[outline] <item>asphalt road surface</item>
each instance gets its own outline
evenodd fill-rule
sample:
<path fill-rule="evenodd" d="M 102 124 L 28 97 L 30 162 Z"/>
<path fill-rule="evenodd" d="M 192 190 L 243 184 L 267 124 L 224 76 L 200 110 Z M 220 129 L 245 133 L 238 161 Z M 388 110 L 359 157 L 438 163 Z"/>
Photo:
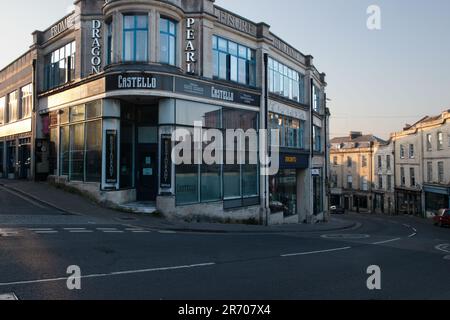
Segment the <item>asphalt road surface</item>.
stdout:
<path fill-rule="evenodd" d="M 85 217 L 73 218 L 66 224 L 59 211 L 28 199 L 24 196 L 0 189 L 0 215 L 12 216 L 8 225 L 0 225 L 0 297 L 15 297 L 21 299 L 272 299 L 450 299 L 450 229 L 435 227 L 428 222 L 414 218 L 350 214 L 342 218 L 361 222 L 361 227 L 339 232 L 313 233 L 244 234 L 185 233 L 154 230 L 121 223 L 115 220 L 98 222 Z M 373 265 L 379 266 L 381 271 L 381 290 L 369 290 L 367 286 L 367 268 Z M 68 290 L 68 266 L 79 266 L 81 274 L 81 290 Z M 47 223 L 25 223 L 43 218 Z M 25 220 L 22 216 L 35 218 Z"/>

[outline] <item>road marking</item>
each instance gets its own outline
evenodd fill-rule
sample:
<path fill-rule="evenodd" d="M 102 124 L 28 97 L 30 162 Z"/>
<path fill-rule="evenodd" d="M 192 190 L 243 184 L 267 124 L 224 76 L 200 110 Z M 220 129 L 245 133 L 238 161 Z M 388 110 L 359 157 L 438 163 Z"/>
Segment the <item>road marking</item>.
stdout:
<path fill-rule="evenodd" d="M 36 234 L 54 234 L 58 233 L 58 231 L 50 230 L 48 231 L 35 231 Z"/>
<path fill-rule="evenodd" d="M 351 247 L 347 246 L 349 247 L 344 247 L 331 249 L 315 251 L 305 252 L 298 253 L 284 254 L 280 256 L 282 257 L 286 257 L 299 256 L 316 254 L 333 252 L 337 251 L 341 251 L 351 249 Z"/>
<path fill-rule="evenodd" d="M 124 231 L 120 230 L 104 230 L 101 232 L 106 233 L 124 233 Z"/>
<path fill-rule="evenodd" d="M 69 233 L 91 233 L 94 231 L 90 230 L 70 230 Z"/>
<path fill-rule="evenodd" d="M 96 228 L 96 230 L 101 231 L 113 231 L 118 229 L 116 228 Z"/>
<path fill-rule="evenodd" d="M 68 231 L 79 231 L 86 230 L 86 228 L 63 228 L 63 230 Z"/>
<path fill-rule="evenodd" d="M 166 271 L 172 271 L 177 270 L 197 268 L 211 266 L 215 265 L 214 261 L 209 263 L 204 263 L 198 264 L 186 265 L 167 267 L 153 268 L 136 270 L 132 270 L 115 272 L 100 274 L 92 274 L 79 277 L 82 279 L 91 278 L 101 278 L 105 277 L 125 275 L 146 273 Z M 10 286 L 15 285 L 21 285 L 30 284 L 43 283 L 63 281 L 67 281 L 68 277 L 62 277 L 60 278 L 53 278 L 33 280 L 20 281 L 4 283 L 0 283 L 0 287 Z"/>
<path fill-rule="evenodd" d="M 416 236 L 417 234 L 415 231 L 414 233 L 408 236 L 408 238 L 411 238 Z"/>
<path fill-rule="evenodd" d="M 450 244 L 441 244 L 436 246 L 435 245 L 435 249 L 441 251 L 441 252 L 450 253 Z"/>
<path fill-rule="evenodd" d="M 389 243 L 401 240 L 401 238 L 394 238 L 396 239 L 392 239 L 378 242 L 372 243 L 373 245 L 377 245 Z"/>
<path fill-rule="evenodd" d="M 151 231 L 145 230 L 135 230 L 130 232 L 134 233 L 151 233 Z"/>
<path fill-rule="evenodd" d="M 52 228 L 29 228 L 26 230 L 33 231 L 51 231 L 54 229 Z"/>
<path fill-rule="evenodd" d="M 11 301 L 18 300 L 17 296 L 13 293 L 7 293 L 5 294 L 0 294 L 0 301 Z"/>

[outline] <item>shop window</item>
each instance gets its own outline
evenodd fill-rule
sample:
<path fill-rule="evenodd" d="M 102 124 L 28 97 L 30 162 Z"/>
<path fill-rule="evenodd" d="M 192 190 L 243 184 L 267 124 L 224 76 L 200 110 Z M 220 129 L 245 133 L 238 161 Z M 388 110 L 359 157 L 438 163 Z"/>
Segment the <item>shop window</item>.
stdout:
<path fill-rule="evenodd" d="M 210 105 L 194 103 L 194 102 L 185 101 L 177 103 L 176 114 L 176 121 L 178 125 L 194 126 L 194 122 L 200 122 L 203 127 L 212 128 L 222 128 L 222 107 Z"/>
<path fill-rule="evenodd" d="M 18 100 L 18 91 L 14 91 L 8 95 L 8 122 L 12 122 L 17 121 L 19 117 Z"/>
<path fill-rule="evenodd" d="M 85 106 L 86 119 L 88 120 L 96 118 L 101 117 L 102 113 L 102 105 L 101 100 L 96 100 L 96 101 L 88 103 Z M 80 113 L 80 117 L 82 116 Z"/>
<path fill-rule="evenodd" d="M 16 168 L 17 157 L 16 156 L 16 141 L 14 140 L 12 141 L 7 141 L 7 157 L 6 155 L 7 161 L 7 173 L 10 174 L 15 174 Z"/>
<path fill-rule="evenodd" d="M 305 92 L 305 76 L 294 70 L 271 58 L 268 58 L 268 74 L 269 90 L 270 92 L 288 99 L 301 103 L 306 103 Z"/>
<path fill-rule="evenodd" d="M 27 118 L 31 116 L 33 96 L 33 88 L 32 83 L 28 85 L 21 88 L 21 118 Z"/>
<path fill-rule="evenodd" d="M 215 164 L 211 165 L 201 164 L 194 164 L 194 152 L 201 153 L 201 150 L 196 152 L 192 146 L 191 158 L 191 164 L 182 164 L 176 166 L 176 201 L 177 205 L 182 205 L 203 202 L 219 201 L 223 199 L 228 200 L 232 200 L 240 206 L 244 205 L 246 199 L 257 197 L 259 193 L 259 182 L 258 165 L 249 164 L 247 160 L 245 164 L 237 164 L 237 157 L 236 146 L 235 149 L 235 162 L 232 164 Z M 216 107 L 209 109 L 205 107 L 197 116 L 191 115 L 189 122 L 193 120 L 203 120 L 202 124 L 208 124 L 213 127 L 221 128 L 224 139 L 224 146 L 226 146 L 226 133 L 223 129 L 234 129 L 239 128 L 245 131 L 252 128 L 256 132 L 258 118 L 257 113 L 248 111 L 229 109 L 217 109 Z M 250 155 L 255 156 L 249 152 L 254 151 L 248 142 L 245 145 L 246 151 L 245 158 L 250 160 Z M 191 136 L 184 139 L 193 140 L 193 127 L 187 129 Z M 223 159 L 226 160 L 226 149 L 224 149 Z"/>
<path fill-rule="evenodd" d="M 148 59 L 148 15 L 124 15 L 123 24 L 123 60 L 127 62 L 146 62 Z"/>
<path fill-rule="evenodd" d="M 75 42 L 72 42 L 56 50 L 49 54 L 45 58 L 45 89 L 49 90 L 71 81 L 75 78 L 75 66 L 76 44 Z"/>
<path fill-rule="evenodd" d="M 70 120 L 71 124 L 73 122 L 84 121 L 85 119 L 85 105 L 78 105 L 80 106 L 75 106 L 70 108 Z"/>
<path fill-rule="evenodd" d="M 70 134 L 69 130 L 70 128 L 69 126 L 65 126 L 60 128 L 60 162 L 61 170 L 60 174 L 64 176 L 68 176 L 69 174 L 69 162 L 70 164 L 69 158 L 70 146 L 69 148 L 70 142 Z"/>
<path fill-rule="evenodd" d="M 323 212 L 323 186 L 322 169 L 317 169 L 320 173 L 316 175 L 313 176 L 313 206 L 314 214 L 316 215 Z"/>
<path fill-rule="evenodd" d="M 84 150 L 85 142 L 85 124 L 81 123 L 70 127 L 70 166 L 69 179 L 76 181 L 83 181 L 84 175 L 85 165 L 85 148 Z"/>
<path fill-rule="evenodd" d="M 85 180 L 88 182 L 101 182 L 102 162 L 102 128 L 101 121 L 86 122 L 86 159 L 85 163 L 86 172 L 86 176 Z"/>
<path fill-rule="evenodd" d="M 4 144 L 1 140 L 0 142 L 0 178 L 3 177 L 4 177 Z"/>
<path fill-rule="evenodd" d="M 250 86 L 256 86 L 256 55 L 254 50 L 231 41 L 213 35 L 213 73 L 214 77 L 223 80 L 231 81 Z"/>
<path fill-rule="evenodd" d="M 6 101 L 5 97 L 1 97 L 0 100 L 0 125 L 4 124 L 5 122 L 5 101 Z"/>
<path fill-rule="evenodd" d="M 160 21 L 160 62 L 171 65 L 176 65 L 176 57 L 177 51 L 176 52 L 177 29 L 177 23 L 169 19 L 163 18 L 161 16 Z"/>
<path fill-rule="evenodd" d="M 280 170 L 277 175 L 270 177 L 270 208 L 272 213 L 283 212 L 285 216 L 291 216 L 297 214 L 297 183 L 296 170 Z"/>
<path fill-rule="evenodd" d="M 425 201 L 426 211 L 430 211 L 436 213 L 440 210 L 448 207 L 449 200 L 449 196 L 445 194 L 440 194 L 428 192 L 426 192 L 425 195 Z"/>

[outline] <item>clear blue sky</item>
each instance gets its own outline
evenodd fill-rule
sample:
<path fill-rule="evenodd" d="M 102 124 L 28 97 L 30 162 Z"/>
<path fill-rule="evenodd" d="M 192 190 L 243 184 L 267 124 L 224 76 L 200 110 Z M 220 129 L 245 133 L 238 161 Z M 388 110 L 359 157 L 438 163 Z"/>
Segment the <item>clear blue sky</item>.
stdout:
<path fill-rule="evenodd" d="M 425 115 L 437 114 L 446 109 L 450 109 L 450 0 L 444 0 L 244 0 L 216 0 L 217 4 L 256 22 L 263 21 L 272 26 L 272 31 L 304 53 L 313 55 L 317 68 L 327 74 L 329 105 L 332 115 L 331 135 L 345 135 L 351 130 L 360 130 L 387 138 L 390 132 L 400 130 L 405 123 L 411 123 Z M 26 50 L 31 42 L 31 32 L 36 29 L 44 29 L 64 15 L 73 0 L 33 0 L 11 1 L 1 0 L 0 25 L 3 47 L 0 51 L 0 67 L 4 66 Z M 367 7 L 373 4 L 380 5 L 382 13 L 382 31 L 369 31 L 366 27 Z"/>

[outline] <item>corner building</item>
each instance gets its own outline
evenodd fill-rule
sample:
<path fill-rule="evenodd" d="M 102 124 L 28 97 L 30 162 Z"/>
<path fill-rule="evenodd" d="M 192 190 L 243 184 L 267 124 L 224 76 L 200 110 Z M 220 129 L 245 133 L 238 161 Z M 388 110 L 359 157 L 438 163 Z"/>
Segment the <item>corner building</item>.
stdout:
<path fill-rule="evenodd" d="M 32 164 L 34 178 L 44 178 L 82 190 L 102 202 L 117 206 L 137 202 L 142 206 L 155 209 L 168 216 L 228 221 L 248 221 L 258 223 L 286 223 L 311 222 L 326 218 L 327 207 L 328 143 L 328 111 L 326 107 L 325 76 L 314 67 L 312 56 L 305 55 L 271 33 L 268 24 L 255 23 L 217 6 L 210 0 L 144 0 L 136 1 L 114 0 L 76 0 L 74 4 L 74 11 L 46 30 L 33 33 L 34 42 L 30 51 L 35 56 L 34 95 L 34 146 Z M 267 177 L 260 175 L 260 165 L 175 165 L 170 158 L 173 143 L 170 138 L 175 129 L 183 128 L 193 132 L 194 121 L 200 121 L 205 129 L 280 129 L 280 170 L 277 176 Z"/>

